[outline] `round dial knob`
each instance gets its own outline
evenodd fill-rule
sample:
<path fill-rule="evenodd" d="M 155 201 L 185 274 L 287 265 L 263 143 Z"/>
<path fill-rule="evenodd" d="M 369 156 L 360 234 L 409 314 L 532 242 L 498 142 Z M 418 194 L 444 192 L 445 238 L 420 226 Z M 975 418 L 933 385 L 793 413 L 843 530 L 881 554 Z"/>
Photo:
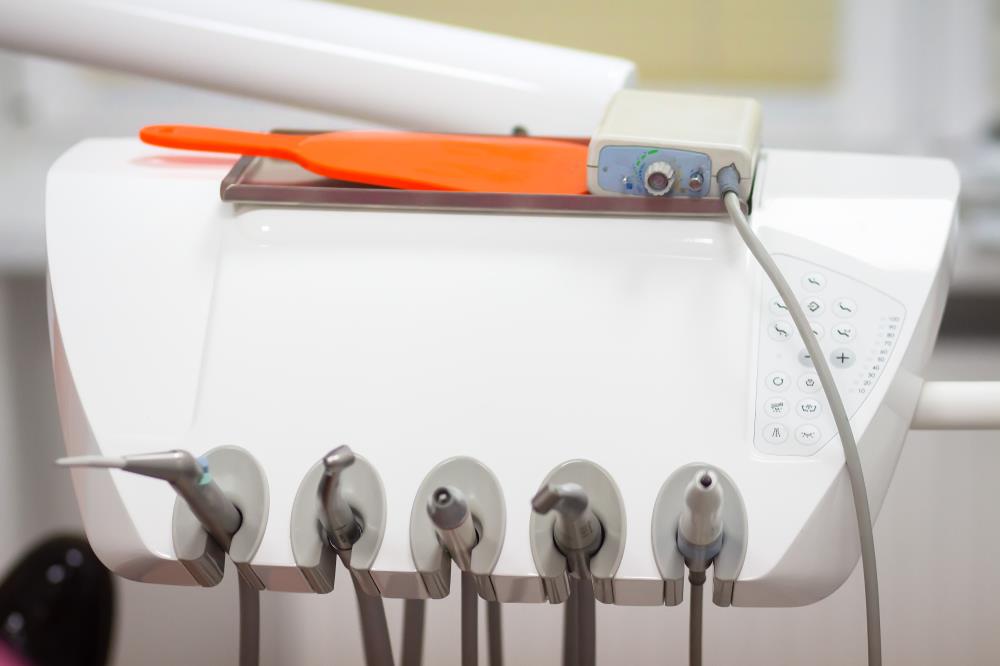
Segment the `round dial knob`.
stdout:
<path fill-rule="evenodd" d="M 671 165 L 662 161 L 658 161 L 647 166 L 644 173 L 644 179 L 646 190 L 651 194 L 658 196 L 668 193 L 671 189 L 675 181 L 674 171 Z"/>

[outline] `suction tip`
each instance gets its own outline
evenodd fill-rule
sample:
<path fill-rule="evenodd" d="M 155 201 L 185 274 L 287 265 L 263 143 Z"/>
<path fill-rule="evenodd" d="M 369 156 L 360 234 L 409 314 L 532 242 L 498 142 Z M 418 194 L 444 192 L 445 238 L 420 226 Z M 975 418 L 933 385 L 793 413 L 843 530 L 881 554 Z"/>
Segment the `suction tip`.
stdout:
<path fill-rule="evenodd" d="M 67 457 L 63 457 L 56 460 L 55 465 L 63 467 L 79 467 L 102 468 L 124 468 L 126 464 L 126 460 L 121 457 L 107 457 L 95 455 L 82 455 L 84 456 Z"/>

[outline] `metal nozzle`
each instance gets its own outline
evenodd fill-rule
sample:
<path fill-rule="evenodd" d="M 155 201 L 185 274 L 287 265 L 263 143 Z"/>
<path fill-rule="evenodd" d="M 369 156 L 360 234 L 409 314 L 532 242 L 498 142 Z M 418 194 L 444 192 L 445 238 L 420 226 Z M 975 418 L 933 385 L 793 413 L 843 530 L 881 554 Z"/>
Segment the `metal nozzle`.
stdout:
<path fill-rule="evenodd" d="M 324 523 L 330 541 L 334 548 L 341 551 L 350 550 L 360 537 L 362 530 L 353 510 L 344 497 L 341 486 L 342 472 L 354 463 L 355 459 L 354 453 L 348 445 L 342 445 L 329 452 L 323 459 L 325 470 L 319 485 L 319 497 L 322 509 L 321 519 Z"/>
<path fill-rule="evenodd" d="M 723 490 L 714 471 L 706 468 L 696 472 L 686 489 L 684 504 L 678 524 L 677 535 L 678 548 L 684 556 L 689 568 L 693 571 L 703 571 L 710 565 L 721 549 L 723 538 L 724 525 L 722 516 L 724 500 Z"/>
<path fill-rule="evenodd" d="M 428 499 L 427 508 L 428 514 L 437 532 L 439 540 L 461 570 L 466 571 L 471 567 L 471 553 L 479 539 L 467 500 L 460 490 L 451 486 L 442 486 L 433 491 Z"/>
<path fill-rule="evenodd" d="M 57 459 L 56 465 L 67 467 L 116 468 L 133 473 L 167 481 L 186 502 L 204 528 L 227 552 L 233 536 L 238 530 L 242 522 L 242 517 L 238 509 L 213 480 L 206 463 L 184 450 L 171 451 L 116 457 L 105 457 L 90 455 Z"/>

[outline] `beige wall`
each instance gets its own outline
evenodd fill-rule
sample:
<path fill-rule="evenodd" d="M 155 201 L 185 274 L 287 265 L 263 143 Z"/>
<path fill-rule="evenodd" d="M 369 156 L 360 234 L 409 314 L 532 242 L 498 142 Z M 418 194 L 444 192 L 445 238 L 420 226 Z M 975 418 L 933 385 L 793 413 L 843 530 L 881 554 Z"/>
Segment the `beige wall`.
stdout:
<path fill-rule="evenodd" d="M 638 63 L 644 82 L 666 81 L 782 85 L 818 85 L 829 81 L 833 75 L 837 12 L 837 0 L 628 0 L 614 3 L 573 0 L 509 0 L 471 3 L 466 0 L 423 0 L 417 3 L 400 0 L 345 0 L 347 4 L 626 57 Z"/>

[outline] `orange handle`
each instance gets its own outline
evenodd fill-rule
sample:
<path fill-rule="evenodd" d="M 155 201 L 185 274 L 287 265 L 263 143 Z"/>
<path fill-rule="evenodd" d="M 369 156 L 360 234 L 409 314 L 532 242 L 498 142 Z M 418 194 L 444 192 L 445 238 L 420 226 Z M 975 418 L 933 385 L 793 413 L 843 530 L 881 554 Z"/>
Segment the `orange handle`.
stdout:
<path fill-rule="evenodd" d="M 142 128 L 140 132 L 141 140 L 149 144 L 171 148 L 250 155 L 283 159 L 293 159 L 298 145 L 307 135 L 293 135 L 273 134 L 181 125 L 156 125 Z"/>

